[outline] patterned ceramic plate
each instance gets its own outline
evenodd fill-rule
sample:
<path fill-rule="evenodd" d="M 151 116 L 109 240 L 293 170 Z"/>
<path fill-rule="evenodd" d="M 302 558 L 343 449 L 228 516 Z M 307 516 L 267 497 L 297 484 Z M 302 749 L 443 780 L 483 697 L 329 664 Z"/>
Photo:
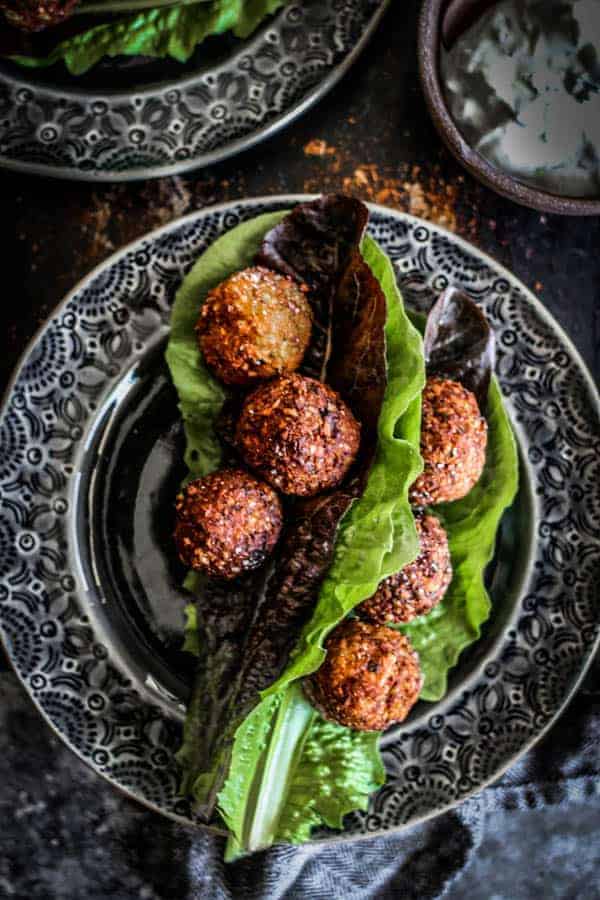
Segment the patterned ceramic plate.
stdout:
<path fill-rule="evenodd" d="M 188 659 L 180 651 L 183 597 L 178 587 L 182 574 L 171 553 L 172 501 L 181 476 L 182 432 L 163 358 L 171 302 L 184 274 L 203 250 L 224 231 L 260 213 L 289 206 L 298 196 L 237 202 L 195 213 L 120 251 L 83 281 L 56 311 L 29 348 L 9 390 L 0 425 L 0 631 L 17 673 L 46 719 L 80 757 L 128 794 L 164 813 L 187 821 L 189 809 L 177 795 L 178 772 L 175 762 L 190 672 Z M 423 310 L 448 283 L 461 287 L 483 306 L 497 336 L 499 376 L 520 446 L 522 476 L 518 500 L 504 519 L 489 582 L 494 610 L 480 640 L 462 655 L 443 703 L 416 705 L 408 721 L 385 736 L 388 783 L 373 797 L 369 812 L 348 818 L 346 836 L 371 834 L 403 826 L 453 805 L 494 778 L 545 731 L 574 691 L 596 647 L 600 614 L 596 600 L 600 571 L 600 415 L 598 395 L 575 349 L 533 295 L 504 268 L 454 235 L 406 215 L 373 206 L 369 230 L 392 258 L 407 302 Z"/>
<path fill-rule="evenodd" d="M 68 78 L 61 67 L 31 72 L 0 61 L 0 165 L 12 169 L 79 180 L 118 181 L 176 174 L 222 160 L 265 139 L 296 118 L 325 94 L 352 65 L 374 30 L 390 0 L 306 0 L 288 5 L 246 42 L 223 37 L 202 45 L 188 65 L 131 60 L 118 64 L 102 64 L 80 79 Z"/>

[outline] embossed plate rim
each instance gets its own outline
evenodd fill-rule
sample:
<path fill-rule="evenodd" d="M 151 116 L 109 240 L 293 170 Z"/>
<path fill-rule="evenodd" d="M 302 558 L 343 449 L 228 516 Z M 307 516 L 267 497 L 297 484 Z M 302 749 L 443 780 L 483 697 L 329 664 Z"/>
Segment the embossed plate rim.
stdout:
<path fill-rule="evenodd" d="M 225 213 L 229 210 L 267 207 L 276 208 L 308 199 L 308 195 L 279 195 L 231 201 L 194 212 L 145 235 L 113 254 L 90 273 L 68 294 L 28 344 L 6 390 L 1 416 L 6 412 L 6 406 L 33 349 L 45 332 L 60 315 L 71 300 L 101 273 L 144 244 L 151 245 L 163 236 L 211 215 Z M 600 400 L 595 384 L 580 355 L 570 339 L 534 294 L 503 266 L 462 238 L 437 225 L 397 211 L 369 203 L 370 210 L 383 218 L 408 223 L 414 228 L 425 227 L 486 265 L 499 277 L 506 279 L 509 285 L 516 286 L 528 303 L 565 349 L 570 353 L 579 375 L 584 380 L 595 413 L 600 416 Z M 600 633 L 596 632 L 594 640 L 585 647 L 578 658 L 577 674 L 568 679 L 568 688 L 559 705 L 544 724 L 528 737 L 524 744 L 490 775 L 445 805 L 440 805 L 403 823 L 375 831 L 371 835 L 395 832 L 430 818 L 457 805 L 493 781 L 544 735 L 560 715 L 576 691 L 600 643 Z M 62 734 L 50 717 L 34 700 L 35 705 L 55 732 L 87 764 L 125 794 L 152 809 L 183 823 L 190 823 L 187 818 L 171 810 L 167 811 L 154 802 L 136 793 L 134 789 L 117 783 L 108 772 L 103 772 Z M 336 842 L 340 840 L 363 840 L 370 835 L 352 833 L 318 839 L 325 843 Z M 16 672 L 32 699 L 33 688 Z M 8 647 L 2 634 L 2 641 L 8 654 Z"/>
<path fill-rule="evenodd" d="M 389 5 L 391 0 L 376 0 L 377 6 L 358 40 L 339 63 L 333 65 L 326 76 L 288 109 L 272 118 L 264 125 L 222 146 L 193 158 L 174 163 L 123 170 L 85 171 L 72 166 L 63 168 L 44 163 L 22 161 L 0 154 L 0 167 L 8 170 L 74 181 L 84 181 L 94 183 L 108 183 L 134 181 L 173 176 L 201 169 L 230 158 L 261 143 L 278 133 L 299 118 L 333 89 L 355 62 L 371 39 Z M 63 96 L 90 102 L 129 97 L 152 97 L 167 90 L 193 87 L 205 73 L 179 79 L 171 79 L 137 90 L 133 93 L 119 90 L 106 90 L 102 92 L 84 92 L 68 87 L 63 90 L 52 86 L 42 86 L 46 94 L 55 96 L 58 103 Z M 0 73 L 0 81 L 34 91 L 30 81 L 21 76 Z M 264 27 L 260 27 L 250 40 L 231 55 L 231 61 L 249 51 L 260 39 Z M 285 12 L 285 7 L 276 14 L 276 20 Z"/>

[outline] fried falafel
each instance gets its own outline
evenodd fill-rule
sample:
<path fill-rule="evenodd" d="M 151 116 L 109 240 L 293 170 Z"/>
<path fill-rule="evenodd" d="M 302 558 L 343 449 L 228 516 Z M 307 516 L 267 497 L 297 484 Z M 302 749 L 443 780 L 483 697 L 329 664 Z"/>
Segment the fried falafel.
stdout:
<path fill-rule="evenodd" d="M 176 523 L 174 537 L 179 557 L 185 565 L 212 577 L 229 580 L 262 564 L 273 549 L 278 539 L 282 524 L 282 509 L 278 496 L 272 488 L 240 469 L 228 469 L 212 473 L 189 483 L 178 496 L 176 502 Z"/>
<path fill-rule="evenodd" d="M 232 275 L 209 292 L 201 309 L 196 329 L 199 346 L 208 365 L 219 379 L 228 384 L 247 385 L 298 369 L 310 340 L 311 330 L 311 310 L 303 288 L 290 278 L 256 265 Z"/>
<path fill-rule="evenodd" d="M 246 463 L 271 485 L 286 494 L 309 496 L 336 486 L 344 479 L 357 454 L 360 443 L 360 425 L 337 393 L 317 380 L 296 374 L 278 377 L 257 388 L 245 401 L 236 429 L 236 444 Z"/>
<path fill-rule="evenodd" d="M 412 486 L 409 497 L 412 504 L 418 507 L 454 501 L 463 498 L 478 481 L 484 468 L 487 442 L 487 422 L 481 414 L 474 394 L 457 382 L 430 376 L 427 380 L 422 398 L 421 452 L 424 463 L 424 469 Z"/>
<path fill-rule="evenodd" d="M 48 27 L 57 25 L 70 16 L 73 10 L 78 4 L 80 0 L 0 0 L 0 8 L 9 24 L 22 30 L 33 32 L 40 31 Z"/>
<path fill-rule="evenodd" d="M 420 549 L 418 557 L 397 573 L 383 580 L 373 596 L 361 604 L 357 611 L 361 616 L 371 622 L 379 624 L 392 623 L 407 623 L 419 616 L 426 614 L 443 599 L 452 579 L 452 568 L 447 536 L 445 530 L 437 518 L 431 515 L 417 514 L 414 518 L 420 542 Z"/>
<path fill-rule="evenodd" d="M 375 625 L 356 619 L 347 619 L 332 632 L 324 644 L 328 654 L 320 668 L 302 683 L 308 697 L 326 719 L 355 730 L 366 731 L 380 731 L 404 719 L 418 698 L 423 682 L 417 655 L 406 636 L 382 625 Z"/>

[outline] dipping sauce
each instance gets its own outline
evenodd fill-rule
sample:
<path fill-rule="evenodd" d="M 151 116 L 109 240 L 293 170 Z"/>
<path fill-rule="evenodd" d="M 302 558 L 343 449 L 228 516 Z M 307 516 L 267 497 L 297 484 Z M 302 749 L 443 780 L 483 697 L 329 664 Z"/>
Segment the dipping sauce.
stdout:
<path fill-rule="evenodd" d="M 491 163 L 525 183 L 559 195 L 573 197 L 600 197 L 600 0 L 501 0 L 459 37 L 448 52 L 442 51 L 441 72 L 449 111 L 467 142 Z"/>

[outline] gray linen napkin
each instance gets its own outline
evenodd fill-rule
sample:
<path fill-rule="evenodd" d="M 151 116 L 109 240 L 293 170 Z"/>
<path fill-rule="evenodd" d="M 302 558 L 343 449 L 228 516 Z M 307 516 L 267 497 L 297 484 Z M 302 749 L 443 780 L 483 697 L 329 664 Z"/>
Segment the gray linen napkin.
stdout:
<path fill-rule="evenodd" d="M 600 665 L 596 664 L 573 703 L 544 739 L 496 783 L 455 810 L 397 835 L 327 846 L 279 847 L 227 866 L 222 863 L 223 840 L 185 829 L 128 801 L 86 767 L 56 739 L 42 721 L 12 674 L 0 674 L 0 897 L 54 900 L 172 900 L 238 900 L 291 900 L 395 898 L 504 898 L 512 900 L 559 897 L 600 898 L 600 801 L 598 784 L 600 732 Z"/>

